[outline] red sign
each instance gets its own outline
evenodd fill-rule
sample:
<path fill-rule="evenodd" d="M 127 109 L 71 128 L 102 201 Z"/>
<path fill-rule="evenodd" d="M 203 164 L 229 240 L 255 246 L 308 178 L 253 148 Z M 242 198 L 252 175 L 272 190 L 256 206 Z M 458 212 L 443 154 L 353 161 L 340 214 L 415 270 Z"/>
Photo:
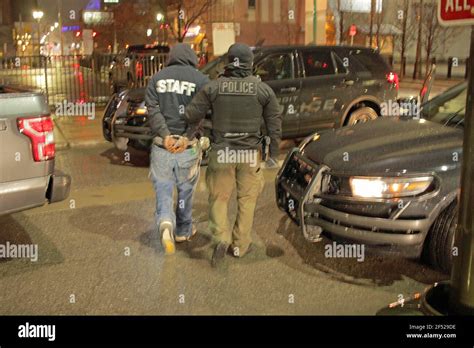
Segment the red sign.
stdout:
<path fill-rule="evenodd" d="M 465 25 L 474 25 L 474 0 L 438 0 L 438 17 L 440 24 L 444 26 Z"/>
<path fill-rule="evenodd" d="M 351 25 L 349 31 L 349 36 L 355 36 L 357 33 L 357 29 L 356 25 Z"/>

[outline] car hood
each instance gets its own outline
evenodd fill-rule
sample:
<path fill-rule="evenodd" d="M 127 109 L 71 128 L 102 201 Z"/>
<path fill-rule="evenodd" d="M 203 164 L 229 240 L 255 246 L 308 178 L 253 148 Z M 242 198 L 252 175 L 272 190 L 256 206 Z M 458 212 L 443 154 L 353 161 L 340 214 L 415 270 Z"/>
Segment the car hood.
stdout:
<path fill-rule="evenodd" d="M 463 130 L 449 127 L 425 120 L 405 119 L 393 117 L 385 117 L 363 124 L 321 132 L 319 139 L 311 142 L 304 149 L 304 155 L 315 162 L 327 165 L 332 171 L 357 175 L 385 175 L 389 173 L 394 175 L 414 173 L 428 173 L 448 170 L 459 166 L 461 162 L 463 135 Z"/>
<path fill-rule="evenodd" d="M 127 94 L 128 98 L 138 101 L 141 100 L 141 101 L 145 100 L 146 89 L 145 87 L 141 87 L 143 88 L 130 89 Z"/>

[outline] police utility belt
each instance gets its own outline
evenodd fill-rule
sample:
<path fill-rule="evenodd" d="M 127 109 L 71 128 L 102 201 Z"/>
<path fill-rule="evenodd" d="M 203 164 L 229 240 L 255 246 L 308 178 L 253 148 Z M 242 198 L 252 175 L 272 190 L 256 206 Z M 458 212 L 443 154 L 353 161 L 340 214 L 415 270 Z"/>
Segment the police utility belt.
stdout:
<path fill-rule="evenodd" d="M 163 143 L 165 141 L 160 137 L 158 136 L 153 139 L 153 143 L 159 147 L 165 149 L 166 149 Z M 193 140 L 189 141 L 188 145 L 186 148 L 186 149 L 190 149 L 196 147 L 198 143 L 197 139 L 195 137 Z"/>

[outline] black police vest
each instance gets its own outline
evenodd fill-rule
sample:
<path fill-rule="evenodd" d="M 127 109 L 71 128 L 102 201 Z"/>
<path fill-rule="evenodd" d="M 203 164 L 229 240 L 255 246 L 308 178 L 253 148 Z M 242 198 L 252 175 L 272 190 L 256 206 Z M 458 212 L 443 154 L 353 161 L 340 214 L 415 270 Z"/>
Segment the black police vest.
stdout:
<path fill-rule="evenodd" d="M 213 109 L 212 118 L 213 132 L 218 132 L 220 136 L 226 137 L 226 134 L 239 134 L 244 135 L 247 133 L 255 135 L 260 132 L 263 107 L 259 102 L 258 97 L 258 87 L 260 80 L 256 77 L 250 76 L 245 78 L 227 77 L 222 77 L 218 79 L 218 91 L 217 96 L 212 105 Z"/>

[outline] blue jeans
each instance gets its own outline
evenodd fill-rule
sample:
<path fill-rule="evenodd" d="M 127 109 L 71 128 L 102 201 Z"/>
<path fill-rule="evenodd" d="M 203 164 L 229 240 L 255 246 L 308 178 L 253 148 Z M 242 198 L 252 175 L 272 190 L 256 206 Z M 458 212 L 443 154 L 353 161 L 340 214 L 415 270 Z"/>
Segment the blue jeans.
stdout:
<path fill-rule="evenodd" d="M 156 195 L 156 222 L 159 226 L 162 221 L 172 221 L 176 237 L 177 236 L 191 237 L 192 233 L 192 206 L 193 196 L 200 173 L 200 151 L 198 147 L 195 147 L 178 154 L 173 154 L 164 149 L 153 144 L 152 147 L 150 161 L 150 171 Z M 175 187 L 177 190 L 177 198 L 176 211 L 174 207 L 173 195 Z"/>

